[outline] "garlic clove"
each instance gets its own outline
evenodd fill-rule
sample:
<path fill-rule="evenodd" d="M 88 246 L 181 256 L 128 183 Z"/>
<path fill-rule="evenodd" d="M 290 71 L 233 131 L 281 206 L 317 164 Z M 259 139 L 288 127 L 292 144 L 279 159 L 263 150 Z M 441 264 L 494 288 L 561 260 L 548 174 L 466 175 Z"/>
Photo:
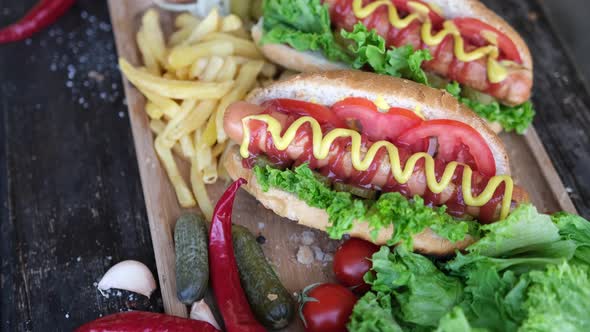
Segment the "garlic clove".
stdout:
<path fill-rule="evenodd" d="M 190 314 L 190 318 L 194 320 L 198 320 L 207 322 L 212 325 L 219 330 L 221 329 L 214 316 L 210 308 L 203 299 L 192 304 Z"/>
<path fill-rule="evenodd" d="M 156 282 L 150 270 L 143 263 L 132 260 L 127 260 L 118 263 L 110 268 L 101 279 L 97 287 L 101 292 L 113 288 L 130 291 L 144 295 L 149 298 L 152 293 L 156 288 Z"/>

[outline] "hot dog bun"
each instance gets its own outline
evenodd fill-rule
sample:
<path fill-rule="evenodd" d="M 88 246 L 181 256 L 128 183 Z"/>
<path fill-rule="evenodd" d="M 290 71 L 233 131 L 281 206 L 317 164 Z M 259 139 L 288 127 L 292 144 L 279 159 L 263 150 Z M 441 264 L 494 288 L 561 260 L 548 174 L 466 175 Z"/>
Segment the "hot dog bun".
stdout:
<path fill-rule="evenodd" d="M 279 216 L 296 221 L 302 225 L 324 231 L 329 223 L 327 211 L 312 207 L 292 194 L 272 187 L 266 192 L 260 187 L 252 170 L 242 167 L 242 158 L 239 152 L 238 146 L 234 146 L 224 157 L 222 162 L 229 175 L 234 179 L 243 178 L 249 182 L 243 188 L 265 206 Z M 437 235 L 431 229 L 427 229 L 421 233 L 413 237 L 413 243 L 414 251 L 429 255 L 444 256 L 452 255 L 456 249 L 464 249 L 476 240 L 469 236 L 462 241 L 454 243 Z M 360 221 L 356 221 L 349 236 L 360 238 L 384 246 L 393 234 L 393 226 L 382 230 L 376 239 L 371 238 L 368 223 Z"/>
<path fill-rule="evenodd" d="M 330 106 L 347 97 L 362 97 L 374 101 L 379 98 L 384 100 L 392 107 L 399 107 L 411 110 L 417 110 L 426 119 L 448 119 L 460 121 L 469 125 L 480 133 L 492 151 L 496 166 L 496 174 L 501 175 L 510 175 L 508 155 L 500 138 L 487 126 L 485 122 L 468 108 L 447 92 L 431 88 L 424 85 L 407 80 L 383 75 L 351 70 L 311 73 L 303 73 L 273 84 L 266 88 L 254 90 L 249 96 L 247 101 L 254 104 L 260 104 L 267 100 L 279 98 L 286 98 L 302 100 Z M 237 120 L 225 119 L 229 122 L 234 122 Z"/>
<path fill-rule="evenodd" d="M 425 2 L 435 5 L 442 10 L 442 16 L 449 19 L 460 17 L 475 18 L 494 27 L 503 33 L 513 41 L 517 48 L 521 58 L 523 67 L 532 71 L 533 67 L 532 57 L 529 48 L 522 38 L 506 21 L 484 5 L 479 0 L 425 0 Z M 261 48 L 264 55 L 272 61 L 292 70 L 305 72 L 310 71 L 321 71 L 343 69 L 344 64 L 332 63 L 323 57 L 321 53 L 300 52 L 285 45 L 270 44 L 260 45 L 260 41 L 262 37 L 262 20 L 252 29 L 252 35 L 254 40 Z"/>

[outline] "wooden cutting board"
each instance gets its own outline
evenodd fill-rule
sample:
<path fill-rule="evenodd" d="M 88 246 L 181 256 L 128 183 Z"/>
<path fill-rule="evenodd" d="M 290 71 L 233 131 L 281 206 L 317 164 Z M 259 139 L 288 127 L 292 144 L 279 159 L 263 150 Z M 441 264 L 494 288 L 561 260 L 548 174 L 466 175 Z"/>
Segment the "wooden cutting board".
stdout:
<path fill-rule="evenodd" d="M 165 311 L 170 314 L 187 317 L 187 307 L 177 300 L 175 284 L 173 229 L 175 221 L 183 211 L 179 206 L 172 188 L 153 148 L 153 138 L 144 109 L 145 99 L 126 79 L 124 84 L 142 184 L 158 271 L 159 280 Z M 288 290 L 295 292 L 310 284 L 332 280 L 330 257 L 340 242 L 329 240 L 323 232 L 314 231 L 277 216 L 242 190 L 237 198 L 233 215 L 233 222 L 247 226 L 253 233 L 262 235 L 267 241 L 262 246 L 266 255 L 276 268 L 280 278 Z M 509 152 L 515 182 L 529 191 L 533 203 L 542 211 L 576 211 L 534 128 L 530 128 L 524 136 L 505 134 L 501 135 Z M 143 12 L 152 5 L 150 0 L 109 0 L 110 12 L 119 55 L 135 65 L 141 64 L 135 37 Z M 313 262 L 304 264 L 297 260 L 297 253 L 302 247 L 314 253 Z M 220 182 L 208 188 L 211 198 L 216 201 L 227 185 Z M 172 28 L 171 16 L 162 14 L 163 28 Z M 294 331 L 304 328 L 296 318 L 287 330 Z M 179 161 L 182 170 L 186 172 L 188 166 Z"/>

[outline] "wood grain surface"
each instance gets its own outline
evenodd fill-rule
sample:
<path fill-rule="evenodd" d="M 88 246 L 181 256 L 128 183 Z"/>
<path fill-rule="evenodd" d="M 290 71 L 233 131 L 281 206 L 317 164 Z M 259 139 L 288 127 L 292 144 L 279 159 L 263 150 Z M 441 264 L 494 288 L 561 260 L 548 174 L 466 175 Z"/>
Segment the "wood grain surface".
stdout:
<path fill-rule="evenodd" d="M 152 163 L 156 158 L 152 144 L 153 140 L 147 117 L 144 110 L 145 98 L 126 81 L 125 88 L 146 203 L 163 299 L 164 308 L 167 313 L 186 317 L 186 309 L 176 297 L 172 233 L 175 220 L 182 212 L 176 201 L 176 197 L 161 165 Z M 288 241 L 289 238 L 303 238 L 303 231 L 315 238 L 314 245 L 319 247 L 322 253 L 330 253 L 339 243 L 330 240 L 319 232 L 303 228 L 266 210 L 245 192 L 241 192 L 234 208 L 234 222 L 247 226 L 253 231 L 260 231 L 259 222 L 264 226 L 264 236 L 269 242 L 263 247 L 268 258 L 273 263 L 280 278 L 289 291 L 295 292 L 312 283 L 330 281 L 332 278 L 328 262 L 314 260 L 308 265 L 301 264 L 294 259 L 301 245 L 298 241 Z M 529 190 L 532 202 L 542 210 L 551 211 L 564 210 L 575 213 L 575 209 L 564 187 L 534 129 L 530 128 L 526 136 L 503 133 L 502 137 L 509 151 L 515 182 Z M 140 16 L 152 3 L 148 0 L 137 0 L 124 3 L 114 0 L 110 0 L 109 4 L 119 55 L 136 65 L 140 65 L 135 39 Z M 214 200 L 223 189 L 225 184 L 218 183 L 211 187 L 211 196 Z M 303 329 L 299 321 L 295 321 L 287 330 L 294 331 Z M 272 243 L 283 244 L 272 247 Z M 189 176 L 185 173 L 185 180 Z"/>
<path fill-rule="evenodd" d="M 0 326 L 2 331 L 70 331 L 82 323 L 100 316 L 129 308 L 163 310 L 159 293 L 153 294 L 151 302 L 125 293 L 103 297 L 93 285 L 112 264 L 123 259 L 136 259 L 146 263 L 155 274 L 156 267 L 132 137 L 119 73 L 116 67 L 116 55 L 106 1 L 79 0 L 69 13 L 49 29 L 24 42 L 0 46 L 0 113 L 0 198 L 4 207 L 0 216 L 0 293 Z M 590 95 L 578 75 L 576 67 L 553 30 L 538 0 L 484 0 L 486 4 L 506 18 L 528 42 L 535 59 L 535 89 L 533 98 L 538 110 L 535 128 L 578 211 L 588 219 L 590 214 Z M 35 4 L 37 0 L 0 0 L 0 27 L 16 20 Z M 300 237 L 288 236 L 274 239 L 256 225 L 255 230 L 266 237 L 265 251 L 272 252 L 277 247 L 297 248 L 302 242 Z M 314 268 L 295 264 L 295 252 L 289 258 L 273 263 L 292 267 L 290 272 L 305 275 Z M 245 214 L 263 209 L 248 196 L 241 195 L 236 208 L 245 208 Z M 268 226 L 272 217 L 263 212 L 257 221 Z M 520 172 L 528 172 L 528 165 L 537 161 L 527 160 Z M 549 210 L 554 207 L 543 204 L 542 208 Z M 542 172 L 531 171 L 542 178 Z M 238 221 L 244 214 L 235 215 Z"/>

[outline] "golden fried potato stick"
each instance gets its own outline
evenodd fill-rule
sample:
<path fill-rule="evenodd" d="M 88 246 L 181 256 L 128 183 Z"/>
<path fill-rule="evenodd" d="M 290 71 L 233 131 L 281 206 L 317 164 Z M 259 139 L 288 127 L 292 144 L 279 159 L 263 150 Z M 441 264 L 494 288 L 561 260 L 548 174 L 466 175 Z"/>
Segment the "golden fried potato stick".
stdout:
<path fill-rule="evenodd" d="M 168 63 L 171 69 L 176 69 L 192 65 L 198 58 L 216 56 L 228 56 L 235 53 L 234 42 L 227 40 L 212 40 L 188 46 L 178 46 L 172 49 L 168 57 Z"/>
<path fill-rule="evenodd" d="M 119 62 L 120 69 L 125 75 L 129 81 L 138 87 L 142 87 L 148 90 L 157 91 L 162 96 L 175 99 L 183 99 L 194 98 L 206 100 L 218 99 L 227 94 L 234 85 L 234 81 L 228 81 L 219 83 L 215 82 L 202 82 L 173 80 L 167 79 L 136 69 L 124 59 L 120 57 Z"/>
<path fill-rule="evenodd" d="M 231 42 L 235 49 L 234 54 L 254 59 L 264 59 L 264 56 L 260 52 L 253 41 L 248 40 L 238 37 L 232 35 L 227 33 L 219 32 L 212 32 L 203 37 L 202 41 L 227 41 Z"/>
<path fill-rule="evenodd" d="M 160 23 L 159 16 L 158 12 L 154 9 L 150 9 L 142 16 L 142 27 L 144 39 L 147 45 L 151 50 L 154 56 L 160 64 L 164 65 L 166 61 L 166 47 L 163 33 L 161 29 Z"/>

